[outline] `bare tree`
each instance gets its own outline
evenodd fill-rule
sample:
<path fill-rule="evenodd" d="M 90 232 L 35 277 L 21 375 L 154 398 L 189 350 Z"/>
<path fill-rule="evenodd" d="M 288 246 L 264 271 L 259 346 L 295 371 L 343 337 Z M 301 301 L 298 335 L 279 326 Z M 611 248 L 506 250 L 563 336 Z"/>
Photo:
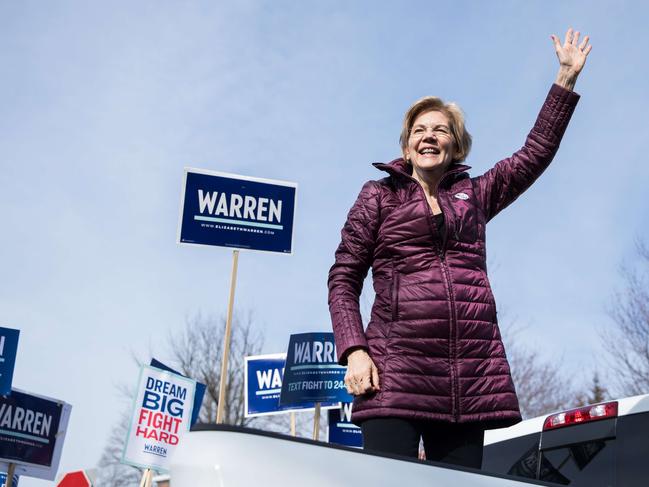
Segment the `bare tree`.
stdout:
<path fill-rule="evenodd" d="M 120 462 L 125 439 L 127 435 L 130 419 L 130 409 L 125 409 L 121 415 L 118 423 L 110 434 L 98 463 L 97 476 L 96 481 L 92 484 L 101 487 L 106 486 L 123 487 L 138 486 L 142 476 L 142 471 L 138 468 Z"/>
<path fill-rule="evenodd" d="M 525 419 L 576 406 L 585 395 L 577 389 L 562 370 L 562 360 L 544 357 L 539 352 L 524 345 L 518 338 L 523 329 L 515 325 L 509 325 L 501 328 L 503 335 L 503 340 L 507 346 L 507 354 L 520 405 L 522 415 Z"/>
<path fill-rule="evenodd" d="M 198 422 L 211 423 L 216 421 L 221 373 L 220 367 L 223 348 L 223 340 L 225 333 L 225 320 L 216 320 L 198 315 L 188 321 L 180 337 L 169 336 L 169 343 L 173 362 L 177 365 L 181 373 L 207 385 L 207 387 Z M 244 356 L 260 354 L 263 344 L 263 334 L 254 328 L 251 312 L 247 312 L 242 319 L 235 318 L 233 321 L 228 370 L 224 423 L 235 425 L 248 425 L 251 421 L 244 416 Z"/>
<path fill-rule="evenodd" d="M 630 267 L 623 267 L 621 271 L 625 284 L 622 290 L 615 293 L 613 303 L 609 306 L 608 313 L 613 322 L 613 326 L 600 333 L 604 347 L 609 357 L 610 380 L 621 395 L 632 395 L 649 393 L 649 247 L 639 240 L 636 244 L 637 254 L 637 265 Z"/>
<path fill-rule="evenodd" d="M 171 359 L 169 364 L 183 374 L 207 385 L 198 421 L 205 423 L 215 423 L 218 402 L 225 319 L 216 319 L 199 314 L 186 320 L 185 329 L 178 335 L 172 334 L 168 335 L 167 346 Z M 283 417 L 278 418 L 272 417 L 248 420 L 244 415 L 244 356 L 260 354 L 263 343 L 263 333 L 254 326 L 252 314 L 248 313 L 236 314 L 232 324 L 232 333 L 228 372 L 225 412 L 225 424 L 244 425 L 273 430 L 288 430 L 288 419 Z M 124 410 L 119 422 L 107 441 L 100 459 L 97 480 L 98 486 L 123 487 L 137 486 L 142 474 L 140 469 L 120 463 L 131 414 L 130 405 Z M 134 390 L 121 385 L 119 389 L 123 397 L 128 398 L 134 396 Z M 134 357 L 138 366 L 143 362 Z"/>

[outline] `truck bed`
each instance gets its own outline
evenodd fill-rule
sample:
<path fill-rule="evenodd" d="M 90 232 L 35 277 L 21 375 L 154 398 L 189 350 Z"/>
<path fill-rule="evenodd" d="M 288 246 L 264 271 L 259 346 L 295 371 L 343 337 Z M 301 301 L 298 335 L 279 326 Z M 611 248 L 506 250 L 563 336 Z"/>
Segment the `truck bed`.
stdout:
<path fill-rule="evenodd" d="M 170 474 L 174 487 L 216 486 L 220 487 L 267 486 L 298 487 L 325 487 L 352 485 L 370 485 L 374 487 L 417 486 L 490 487 L 511 487 L 537 485 L 551 486 L 555 484 L 535 480 L 525 481 L 504 475 L 482 473 L 478 470 L 382 454 L 374 454 L 351 448 L 247 428 L 224 425 L 198 425 L 194 430 L 185 435 L 172 460 Z"/>

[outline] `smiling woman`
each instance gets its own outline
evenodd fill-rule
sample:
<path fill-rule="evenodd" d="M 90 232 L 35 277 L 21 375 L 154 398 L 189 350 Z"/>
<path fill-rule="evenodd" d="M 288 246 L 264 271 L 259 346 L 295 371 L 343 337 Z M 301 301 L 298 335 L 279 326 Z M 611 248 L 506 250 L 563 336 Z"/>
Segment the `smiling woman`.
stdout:
<path fill-rule="evenodd" d="M 443 171 L 454 159 L 454 142 L 450 134 L 449 121 L 447 116 L 438 111 L 429 111 L 418 116 L 412 129 L 409 138 L 406 153 L 406 160 L 413 166 L 413 170 L 420 178 L 429 171 Z"/>
<path fill-rule="evenodd" d="M 405 115 L 400 140 L 404 160 L 413 167 L 412 176 L 419 182 L 429 196 L 428 200 L 434 215 L 440 215 L 441 211 L 433 194 L 433 188 L 428 188 L 428 181 L 438 181 L 452 162 L 460 163 L 467 157 L 471 147 L 472 139 L 465 126 L 463 113 L 455 103 L 444 103 L 440 98 L 427 96 L 414 103 Z"/>
<path fill-rule="evenodd" d="M 521 420 L 517 398 L 497 323 L 495 302 L 486 273 L 485 224 L 516 199 L 539 177 L 554 157 L 579 97 L 572 89 L 590 51 L 587 37 L 579 44 L 579 33 L 568 30 L 563 44 L 551 36 L 560 65 L 558 76 L 523 147 L 482 175 L 470 178 L 468 166 L 461 164 L 470 152 L 471 138 L 464 125 L 464 118 L 458 106 L 430 96 L 417 101 L 406 113 L 400 139 L 403 158 L 375 166 L 388 174 L 383 180 L 366 182 L 348 216 L 329 276 L 329 304 L 340 364 L 348 365 L 345 383 L 349 392 L 355 396 L 352 419 L 362 427 L 365 449 L 415 456 L 422 437 L 427 459 L 480 468 L 484 430 L 515 424 Z M 359 310 L 359 298 L 365 276 L 371 267 L 376 295 L 368 327 L 364 331 Z"/>

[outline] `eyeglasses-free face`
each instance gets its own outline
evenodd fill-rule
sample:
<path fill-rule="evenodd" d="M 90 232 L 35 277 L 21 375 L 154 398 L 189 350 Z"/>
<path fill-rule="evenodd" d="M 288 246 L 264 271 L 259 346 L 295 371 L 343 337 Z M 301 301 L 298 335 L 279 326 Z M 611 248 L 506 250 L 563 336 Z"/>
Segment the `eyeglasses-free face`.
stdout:
<path fill-rule="evenodd" d="M 430 111 L 421 114 L 416 118 L 411 129 L 406 152 L 406 156 L 416 170 L 427 171 L 444 169 L 452 163 L 455 150 L 455 143 L 450 130 L 450 124 L 446 115 L 438 111 Z"/>
<path fill-rule="evenodd" d="M 452 137 L 451 132 L 449 127 L 445 125 L 441 125 L 431 126 L 427 127 L 422 125 L 416 125 L 411 129 L 410 134 L 410 139 L 420 139 L 429 134 L 434 136 L 440 138 Z"/>

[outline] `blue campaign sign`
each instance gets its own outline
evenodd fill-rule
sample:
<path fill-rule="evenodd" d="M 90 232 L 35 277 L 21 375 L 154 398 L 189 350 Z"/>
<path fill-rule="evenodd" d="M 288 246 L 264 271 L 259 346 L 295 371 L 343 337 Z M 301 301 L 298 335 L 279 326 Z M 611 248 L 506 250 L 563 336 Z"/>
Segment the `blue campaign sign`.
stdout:
<path fill-rule="evenodd" d="M 9 396 L 0 397 L 0 458 L 7 461 L 17 463 L 26 463 L 43 466 L 52 466 L 63 407 L 63 403 L 58 402 L 13 390 Z"/>
<path fill-rule="evenodd" d="M 0 472 L 0 487 L 6 487 L 7 481 L 7 473 L 3 472 Z M 19 478 L 18 475 L 13 475 L 13 481 L 12 486 L 17 487 Z"/>
<path fill-rule="evenodd" d="M 328 442 L 358 448 L 362 448 L 363 442 L 361 428 L 351 422 L 352 403 L 341 403 L 340 409 L 330 409 L 328 412 Z"/>
<path fill-rule="evenodd" d="M 280 405 L 297 404 L 308 402 L 351 402 L 353 398 L 346 390 L 344 384 L 345 367 L 341 366 L 337 363 L 333 333 L 321 332 L 290 335 L 286 366 L 280 399 Z"/>
<path fill-rule="evenodd" d="M 194 244 L 284 253 L 291 254 L 293 250 L 292 241 L 297 188 L 297 183 L 284 182 L 197 169 L 185 168 L 181 212 L 178 233 L 178 242 L 184 244 Z"/>
<path fill-rule="evenodd" d="M 280 406 L 279 402 L 286 360 L 286 353 L 245 357 L 245 383 L 244 387 L 245 395 L 245 417 L 253 417 L 284 413 L 295 410 L 309 410 L 315 407 L 315 403 L 307 403 L 291 406 Z M 338 402 L 321 404 L 322 407 L 337 407 Z"/>
<path fill-rule="evenodd" d="M 204 396 L 206 389 L 206 385 L 197 381 L 195 390 L 193 406 L 191 420 L 190 424 L 193 426 L 197 421 L 199 416 Z M 150 366 L 173 373 L 179 375 L 183 377 L 187 377 L 154 358 L 151 358 Z"/>
<path fill-rule="evenodd" d="M 0 395 L 6 395 L 11 392 L 12 382 L 19 338 L 19 330 L 0 327 Z"/>

